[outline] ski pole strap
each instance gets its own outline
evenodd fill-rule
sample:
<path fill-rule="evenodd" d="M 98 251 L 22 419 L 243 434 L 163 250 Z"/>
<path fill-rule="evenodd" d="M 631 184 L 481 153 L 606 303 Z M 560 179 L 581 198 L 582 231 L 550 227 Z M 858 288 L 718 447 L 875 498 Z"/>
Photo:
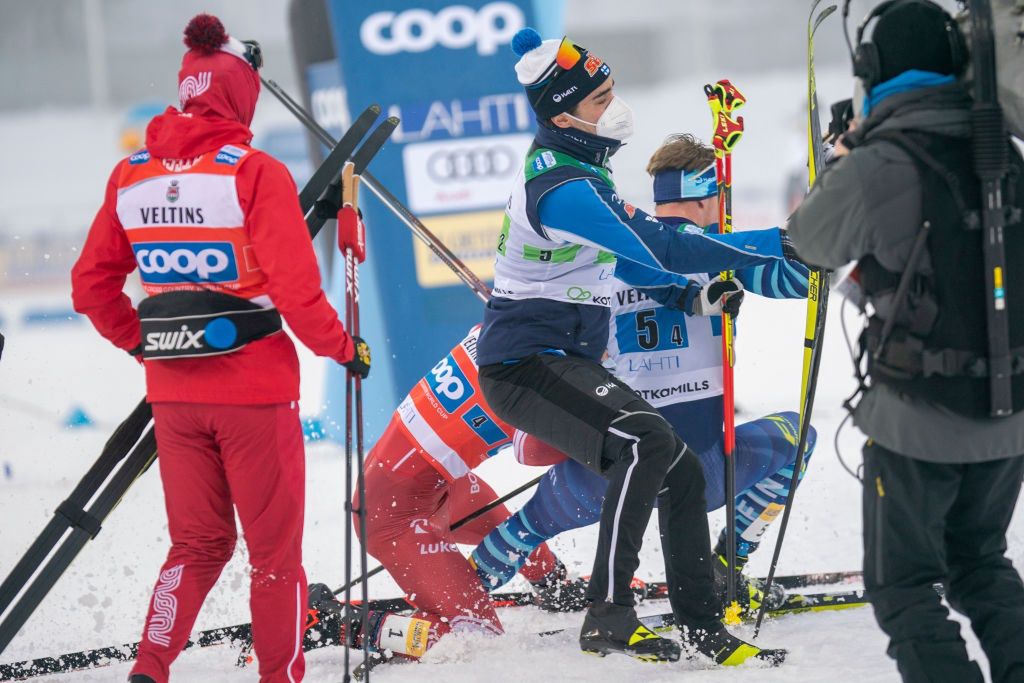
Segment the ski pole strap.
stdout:
<path fill-rule="evenodd" d="M 281 317 L 276 309 L 262 307 L 243 298 L 212 291 L 182 291 L 165 293 L 143 299 L 138 308 L 143 340 L 142 356 L 148 360 L 219 355 L 236 351 L 251 342 L 283 330 Z"/>
<path fill-rule="evenodd" d="M 70 527 L 80 529 L 89 534 L 90 538 L 95 538 L 101 529 L 101 520 L 85 511 L 80 507 L 69 500 L 64 500 L 57 508 L 54 513 L 64 518 Z"/>

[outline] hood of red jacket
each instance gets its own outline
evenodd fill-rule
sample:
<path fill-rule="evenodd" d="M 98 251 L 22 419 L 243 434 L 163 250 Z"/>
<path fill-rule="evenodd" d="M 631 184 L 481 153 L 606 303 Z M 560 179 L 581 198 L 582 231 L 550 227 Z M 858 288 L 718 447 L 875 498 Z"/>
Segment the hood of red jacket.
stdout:
<path fill-rule="evenodd" d="M 171 106 L 164 113 L 155 117 L 148 125 L 146 133 L 146 149 L 156 158 L 183 159 L 191 159 L 204 153 L 218 149 L 226 144 L 249 144 L 254 136 L 247 126 L 235 120 L 219 117 L 184 114 Z"/>

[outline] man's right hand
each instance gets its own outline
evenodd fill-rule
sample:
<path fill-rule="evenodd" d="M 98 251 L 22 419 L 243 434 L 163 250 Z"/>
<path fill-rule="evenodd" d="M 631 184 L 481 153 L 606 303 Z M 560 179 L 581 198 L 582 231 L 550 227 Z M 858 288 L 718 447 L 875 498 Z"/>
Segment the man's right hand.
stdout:
<path fill-rule="evenodd" d="M 358 376 L 362 379 L 366 379 L 369 375 L 371 364 L 371 353 L 368 343 L 360 337 L 353 335 L 352 340 L 354 348 L 354 355 L 351 360 L 342 364 L 352 373 Z"/>
<path fill-rule="evenodd" d="M 738 315 L 739 310 L 744 294 L 742 284 L 736 279 L 724 280 L 719 276 L 710 282 L 700 287 L 700 294 L 692 299 L 692 310 L 686 311 L 692 315 L 701 316 L 721 315 L 724 311 L 734 317 Z"/>

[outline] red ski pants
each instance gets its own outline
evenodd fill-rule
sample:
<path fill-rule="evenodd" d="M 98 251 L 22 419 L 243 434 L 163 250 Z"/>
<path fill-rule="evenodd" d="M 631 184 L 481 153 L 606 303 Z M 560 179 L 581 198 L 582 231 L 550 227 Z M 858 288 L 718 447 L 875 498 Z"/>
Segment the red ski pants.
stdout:
<path fill-rule="evenodd" d="M 455 544 L 474 546 L 511 514 L 505 506 L 500 506 L 453 531 L 452 524 L 494 500 L 497 496 L 488 484 L 472 473 L 449 483 L 419 452 L 393 420 L 364 463 L 367 504 L 367 551 L 383 565 L 419 611 L 415 616 L 433 622 L 431 642 L 450 630 L 480 630 L 501 634 L 502 628 L 489 597 L 475 570 Z M 539 580 L 555 568 L 556 559 L 545 544 L 536 549 L 520 572 L 529 580 Z M 353 503 L 358 507 L 358 492 Z"/>
<path fill-rule="evenodd" d="M 305 615 L 306 583 L 301 554 L 304 507 L 304 447 L 296 403 L 252 406 L 175 403 L 155 403 L 153 407 L 160 471 L 164 489 L 171 545 L 151 600 L 133 673 L 146 674 L 159 683 L 169 680 L 169 667 L 184 646 L 206 596 L 233 553 L 237 537 L 233 505 L 242 524 L 251 567 L 250 608 L 261 683 L 301 681 L 305 670 L 301 645 Z"/>

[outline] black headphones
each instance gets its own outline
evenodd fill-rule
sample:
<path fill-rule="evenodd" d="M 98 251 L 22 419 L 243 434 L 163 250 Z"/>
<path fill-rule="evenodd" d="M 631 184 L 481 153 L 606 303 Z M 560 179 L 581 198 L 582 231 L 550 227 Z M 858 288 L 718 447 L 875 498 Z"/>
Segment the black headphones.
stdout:
<path fill-rule="evenodd" d="M 880 58 L 877 46 L 872 42 L 863 40 L 864 33 L 869 23 L 897 6 L 915 3 L 939 9 L 945 17 L 945 28 L 950 48 L 954 76 L 959 75 L 966 68 L 969 57 L 966 42 L 954 18 L 947 12 L 930 0 L 886 0 L 873 8 L 858 26 L 856 36 L 856 48 L 850 44 L 847 22 L 851 0 L 846 0 L 843 9 L 844 33 L 853 64 L 853 74 L 863 81 L 865 89 L 869 90 L 880 82 L 881 70 Z"/>

